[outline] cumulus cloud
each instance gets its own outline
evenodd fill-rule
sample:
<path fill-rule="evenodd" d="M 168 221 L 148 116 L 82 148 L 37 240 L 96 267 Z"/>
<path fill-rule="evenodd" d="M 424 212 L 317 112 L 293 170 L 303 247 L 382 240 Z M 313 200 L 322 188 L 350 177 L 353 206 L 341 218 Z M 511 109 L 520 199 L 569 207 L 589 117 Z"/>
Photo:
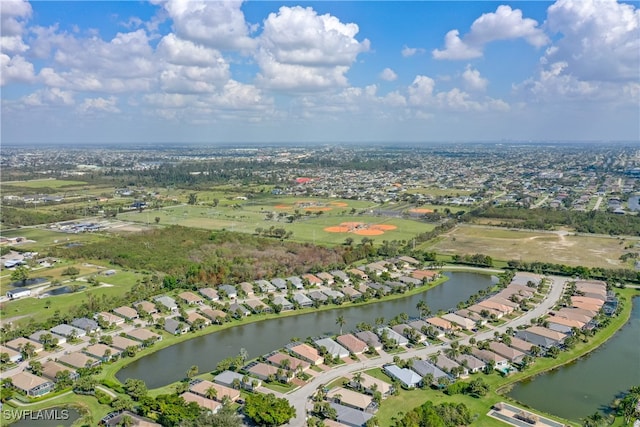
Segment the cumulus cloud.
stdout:
<path fill-rule="evenodd" d="M 369 51 L 369 40 L 359 42 L 355 37 L 360 28 L 354 23 L 345 24 L 329 14 L 319 15 L 311 8 L 304 8 L 297 6 L 292 8 L 282 6 L 277 13 L 270 13 L 264 23 L 264 29 L 259 40 L 260 47 L 256 58 L 261 70 L 257 80 L 264 86 L 279 89 L 317 90 L 337 86 L 344 86 L 348 83 L 345 75 L 359 53 Z"/>
<path fill-rule="evenodd" d="M 413 56 L 417 54 L 423 54 L 426 50 L 422 48 L 412 48 L 405 45 L 402 49 L 400 54 L 404 57 L 409 57 Z"/>
<path fill-rule="evenodd" d="M 196 0 L 185 1 L 181 0 L 169 0 L 162 4 L 172 21 L 175 32 L 180 38 L 193 41 L 217 49 L 238 49 L 244 51 L 251 51 L 255 46 L 255 41 L 249 36 L 250 26 L 246 23 L 244 15 L 241 9 L 242 1 L 232 0 L 218 1 Z"/>
<path fill-rule="evenodd" d="M 82 103 L 78 107 L 78 111 L 82 113 L 89 113 L 102 112 L 117 113 L 121 112 L 117 106 L 117 98 L 113 96 L 108 98 L 99 97 L 95 98 L 85 98 Z"/>
<path fill-rule="evenodd" d="M 20 55 L 16 55 L 12 57 L 3 53 L 0 53 L 0 86 L 4 86 L 7 84 L 16 82 L 19 83 L 30 83 L 35 80 L 34 69 L 33 65 Z"/>
<path fill-rule="evenodd" d="M 380 74 L 379 76 L 382 80 L 389 81 L 394 81 L 396 80 L 398 76 L 397 75 L 393 70 L 389 68 L 385 68 Z"/>
<path fill-rule="evenodd" d="M 64 91 L 58 88 L 46 88 L 37 91 L 27 96 L 22 99 L 23 103 L 31 107 L 50 106 L 69 106 L 75 104 L 73 92 L 68 91 Z"/>
<path fill-rule="evenodd" d="M 3 0 L 0 4 L 0 25 L 2 36 L 10 37 L 13 36 L 21 36 L 23 33 L 26 20 L 30 18 L 32 14 L 32 8 L 28 1 L 24 0 Z"/>
<path fill-rule="evenodd" d="M 472 69 L 469 65 L 465 70 L 462 75 L 463 81 L 467 89 L 477 91 L 485 91 L 488 84 L 488 80 L 482 77 L 477 69 Z"/>
<path fill-rule="evenodd" d="M 640 67 L 640 10 L 632 5 L 618 2 L 614 0 L 559 0 L 548 8 L 548 16 L 546 24 L 549 30 L 559 35 L 558 40 L 546 50 L 540 62 L 540 69 L 536 75 L 520 84 L 514 86 L 515 92 L 528 96 L 534 95 L 536 100 L 545 102 L 572 101 L 607 101 L 618 104 L 623 103 L 637 105 L 639 101 L 637 94 L 638 74 Z"/>
<path fill-rule="evenodd" d="M 445 49 L 441 50 L 437 49 L 433 50 L 432 54 L 435 59 L 458 60 L 476 58 L 482 56 L 484 46 L 488 43 L 500 40 L 509 40 L 522 38 L 535 47 L 541 47 L 548 44 L 549 40 L 536 21 L 529 18 L 523 18 L 521 10 L 505 5 L 499 5 L 495 13 L 488 13 L 484 14 L 474 21 L 469 32 L 461 39 L 459 31 L 455 29 L 448 32 L 445 37 Z"/>

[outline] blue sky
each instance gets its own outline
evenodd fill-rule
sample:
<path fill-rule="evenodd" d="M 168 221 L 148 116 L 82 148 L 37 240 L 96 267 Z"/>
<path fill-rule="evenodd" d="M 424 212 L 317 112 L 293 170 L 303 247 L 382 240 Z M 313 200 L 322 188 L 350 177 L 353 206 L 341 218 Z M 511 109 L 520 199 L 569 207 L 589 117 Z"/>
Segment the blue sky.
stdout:
<path fill-rule="evenodd" d="M 439 1 L 384 2 L 380 1 L 301 2 L 177 0 L 131 1 L 0 1 L 1 20 L 0 69 L 2 142 L 9 143 L 215 142 L 305 142 L 551 140 L 640 140 L 640 11 L 638 2 L 619 2 L 612 0 L 581 0 L 489 2 Z"/>

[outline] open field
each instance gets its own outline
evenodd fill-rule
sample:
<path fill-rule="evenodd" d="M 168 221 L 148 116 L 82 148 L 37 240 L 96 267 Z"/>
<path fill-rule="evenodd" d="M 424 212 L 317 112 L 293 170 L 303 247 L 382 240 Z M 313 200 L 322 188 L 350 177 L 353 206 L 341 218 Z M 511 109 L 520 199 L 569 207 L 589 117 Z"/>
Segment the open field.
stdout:
<path fill-rule="evenodd" d="M 557 233 L 518 231 L 501 228 L 479 227 L 460 225 L 454 230 L 439 237 L 435 242 L 426 243 L 423 247 L 445 254 L 471 254 L 480 253 L 488 255 L 497 260 L 508 260 L 517 259 L 523 261 L 535 261 L 592 267 L 613 268 L 624 268 L 629 267 L 618 259 L 626 252 L 625 245 L 632 241 L 637 241 L 637 238 L 613 238 L 594 236 L 572 235 L 565 235 L 561 232 Z"/>
<path fill-rule="evenodd" d="M 56 245 L 80 244 L 100 241 L 106 238 L 102 235 L 98 234 L 83 233 L 75 234 L 54 231 L 42 228 L 36 228 L 27 227 L 23 228 L 7 230 L 2 232 L 2 237 L 23 237 L 34 242 L 28 242 L 22 243 L 17 247 L 31 251 L 42 251 Z"/>
<path fill-rule="evenodd" d="M 30 188 L 34 189 L 43 188 L 49 188 L 56 189 L 64 187 L 74 187 L 83 186 L 88 183 L 84 181 L 71 180 L 49 179 L 38 179 L 40 180 L 19 181 L 15 181 L 3 182 L 3 186 L 14 187 Z"/>
<path fill-rule="evenodd" d="M 223 229 L 246 233 L 256 233 L 257 229 L 281 228 L 288 232 L 293 232 L 290 240 L 328 245 L 342 244 L 349 236 L 357 242 L 365 236 L 379 242 L 383 240 L 409 240 L 417 234 L 432 230 L 434 225 L 411 220 L 399 218 L 389 218 L 360 214 L 372 205 L 368 202 L 331 199 L 315 199 L 311 200 L 292 198 L 271 198 L 263 201 L 235 201 L 229 204 L 222 202 L 216 207 L 181 205 L 155 210 L 147 210 L 140 213 L 136 211 L 119 214 L 117 219 L 134 222 L 154 224 L 157 216 L 160 225 L 171 224 L 215 230 Z M 331 232 L 324 229 L 336 226 L 346 222 L 356 222 L 365 224 L 371 228 L 386 228 L 380 233 Z M 290 223 L 285 217 L 298 214 L 298 218 Z"/>

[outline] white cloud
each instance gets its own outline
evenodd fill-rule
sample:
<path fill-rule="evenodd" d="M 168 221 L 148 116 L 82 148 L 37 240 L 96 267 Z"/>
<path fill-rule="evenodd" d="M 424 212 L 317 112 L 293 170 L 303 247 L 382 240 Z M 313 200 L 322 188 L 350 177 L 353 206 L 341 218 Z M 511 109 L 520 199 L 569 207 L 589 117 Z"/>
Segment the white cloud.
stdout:
<path fill-rule="evenodd" d="M 206 47 L 188 40 L 179 39 L 175 34 L 171 33 L 162 38 L 157 47 L 157 52 L 167 61 L 173 64 L 178 65 L 198 66 L 203 67 L 217 66 L 222 63 L 226 64 L 223 58 L 218 50 Z"/>
<path fill-rule="evenodd" d="M 18 82 L 23 83 L 30 83 L 35 80 L 33 64 L 27 61 L 20 55 L 16 55 L 12 57 L 3 53 L 0 53 L 0 86 L 4 86 L 10 83 Z"/>
<path fill-rule="evenodd" d="M 400 54 L 404 57 L 408 57 L 413 56 L 417 54 L 421 54 L 425 53 L 425 49 L 421 48 L 412 48 L 405 45 L 402 49 Z"/>
<path fill-rule="evenodd" d="M 548 43 L 549 39 L 538 25 L 537 21 L 529 18 L 523 18 L 521 10 L 505 5 L 499 5 L 495 13 L 485 13 L 474 21 L 469 32 L 461 39 L 458 30 L 450 30 L 445 37 L 445 50 L 436 49 L 432 51 L 433 57 L 437 59 L 459 60 L 476 58 L 482 56 L 484 46 L 488 43 L 500 40 L 509 40 L 522 38 L 535 47 L 541 47 Z"/>
<path fill-rule="evenodd" d="M 359 41 L 354 38 L 360 29 L 354 23 L 344 24 L 335 17 L 327 14 L 319 16 L 312 8 L 292 7 L 281 7 L 277 14 L 272 12 L 264 22 L 264 29 L 259 40 L 260 47 L 256 58 L 261 70 L 257 80 L 264 86 L 279 89 L 317 90 L 347 85 L 345 74 L 356 59 L 358 53 L 369 51 L 369 40 Z"/>
<path fill-rule="evenodd" d="M 0 3 L 0 27 L 3 36 L 21 36 L 23 33 L 26 20 L 32 16 L 32 8 L 28 1 L 24 0 L 2 0 Z"/>
<path fill-rule="evenodd" d="M 462 75 L 465 86 L 470 90 L 479 91 L 485 91 L 488 84 L 488 80 L 482 77 L 477 69 L 473 69 L 468 65 Z"/>
<path fill-rule="evenodd" d="M 46 88 L 37 91 L 23 98 L 22 101 L 25 105 L 32 107 L 59 106 L 69 106 L 75 104 L 73 93 L 55 88 Z"/>
<path fill-rule="evenodd" d="M 175 33 L 181 38 L 204 44 L 206 46 L 218 49 L 237 49 L 248 52 L 254 49 L 255 41 L 249 37 L 250 28 L 245 21 L 244 15 L 241 9 L 242 1 L 230 0 L 221 1 L 191 0 L 187 1 L 179 0 L 169 0 L 162 5 L 172 20 Z"/>
<path fill-rule="evenodd" d="M 415 77 L 415 78 L 412 84 L 408 88 L 409 98 L 409 103 L 413 105 L 426 105 L 431 101 L 433 93 L 435 86 L 435 81 L 431 78 L 427 76 L 419 75 Z"/>
<path fill-rule="evenodd" d="M 78 107 L 78 111 L 81 113 L 106 112 L 113 113 L 119 113 L 120 111 L 117 106 L 117 98 L 112 96 L 113 97 L 105 98 L 100 97 L 94 98 L 85 98 L 82 103 Z"/>
<path fill-rule="evenodd" d="M 393 70 L 389 68 L 385 68 L 380 74 L 379 76 L 382 80 L 389 81 L 394 81 L 396 80 L 398 76 L 397 75 Z"/>

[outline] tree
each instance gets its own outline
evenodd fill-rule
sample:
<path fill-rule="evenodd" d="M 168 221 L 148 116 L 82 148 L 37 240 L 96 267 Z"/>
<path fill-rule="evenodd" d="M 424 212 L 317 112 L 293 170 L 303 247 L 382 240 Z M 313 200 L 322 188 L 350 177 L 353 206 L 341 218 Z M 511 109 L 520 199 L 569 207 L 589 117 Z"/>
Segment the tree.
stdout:
<path fill-rule="evenodd" d="M 343 327 L 346 323 L 346 322 L 343 315 L 339 315 L 336 319 L 336 323 L 340 328 L 340 335 L 344 334 L 343 333 Z"/>
<path fill-rule="evenodd" d="M 19 265 L 12 271 L 10 277 L 12 281 L 14 281 L 21 282 L 23 285 L 28 280 L 29 276 L 29 270 L 23 265 Z"/>
<path fill-rule="evenodd" d="M 606 419 L 605 418 L 599 411 L 597 411 L 592 414 L 582 419 L 582 423 L 583 427 L 598 427 L 602 426 L 606 423 Z"/>
<path fill-rule="evenodd" d="M 24 359 L 28 359 L 34 356 L 35 354 L 35 345 L 30 343 L 25 343 L 20 349 L 20 351 Z"/>
<path fill-rule="evenodd" d="M 30 371 L 35 375 L 40 376 L 42 375 L 43 367 L 41 362 L 37 361 L 33 360 L 35 361 L 30 361 L 29 366 Z"/>
<path fill-rule="evenodd" d="M 130 378 L 125 381 L 124 386 L 125 391 L 133 400 L 138 401 L 142 398 L 147 395 L 148 390 L 146 385 L 144 381 L 139 379 L 132 379 Z"/>
<path fill-rule="evenodd" d="M 92 376 L 87 375 L 79 377 L 75 384 L 74 391 L 78 393 L 85 394 L 92 394 L 95 392 L 95 388 L 97 384 L 97 380 Z"/>
<path fill-rule="evenodd" d="M 416 308 L 418 309 L 420 317 L 423 318 L 427 317 L 431 314 L 431 310 L 424 300 L 421 300 L 417 303 Z"/>
<path fill-rule="evenodd" d="M 155 223 L 158 224 L 159 224 L 159 223 L 161 219 L 159 216 L 156 216 L 154 219 Z"/>
<path fill-rule="evenodd" d="M 217 398 L 217 390 L 215 387 L 211 386 L 205 391 L 205 397 L 209 399 L 214 400 Z"/>
<path fill-rule="evenodd" d="M 114 410 L 119 411 L 126 411 L 124 410 L 131 411 L 135 405 L 129 396 L 124 396 L 122 397 L 117 397 L 116 399 L 112 400 L 110 405 L 111 405 Z"/>
<path fill-rule="evenodd" d="M 287 399 L 283 398 L 277 398 L 272 394 L 265 395 L 263 394 L 255 394 L 247 396 L 244 409 L 245 414 L 254 422 L 259 425 L 268 426 L 278 426 L 284 424 L 296 415 L 295 408 L 290 405 Z"/>
<path fill-rule="evenodd" d="M 197 204 L 197 202 L 198 198 L 197 193 L 190 193 L 188 197 L 188 203 L 189 205 L 193 205 Z"/>
<path fill-rule="evenodd" d="M 193 365 L 187 370 L 186 375 L 186 376 L 189 380 L 190 379 L 197 375 L 199 371 L 199 369 L 197 365 Z"/>

